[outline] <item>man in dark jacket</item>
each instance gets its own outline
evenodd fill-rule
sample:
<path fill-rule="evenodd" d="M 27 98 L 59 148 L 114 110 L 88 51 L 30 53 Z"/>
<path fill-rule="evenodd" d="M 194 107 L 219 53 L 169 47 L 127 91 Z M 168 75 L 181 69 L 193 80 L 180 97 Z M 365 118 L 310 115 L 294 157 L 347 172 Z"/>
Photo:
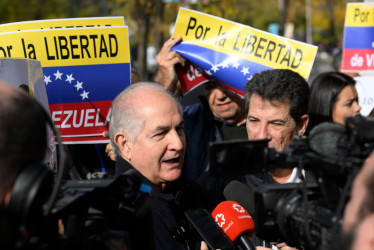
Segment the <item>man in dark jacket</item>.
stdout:
<path fill-rule="evenodd" d="M 165 90 L 161 85 L 153 83 L 138 83 L 127 88 L 113 101 L 111 121 L 109 131 L 111 141 L 117 156 L 122 156 L 121 163 L 117 161 L 116 170 L 116 175 L 131 169 L 137 170 L 143 178 L 143 184 L 150 186 L 151 190 L 149 199 L 141 213 L 146 214 L 142 218 L 149 218 L 144 220 L 138 220 L 144 232 L 148 225 L 152 225 L 151 237 L 143 232 L 136 237 L 132 242 L 136 249 L 184 249 L 195 248 L 195 242 L 181 242 L 174 239 L 170 231 L 184 215 L 183 214 L 187 208 L 202 207 L 197 195 L 199 192 L 194 185 L 186 182 L 181 177 L 182 168 L 186 146 L 184 131 L 184 122 L 182 116 L 182 109 L 179 103 L 172 94 Z M 145 248 L 144 243 L 151 243 Z M 153 242 L 149 242 L 150 237 Z"/>

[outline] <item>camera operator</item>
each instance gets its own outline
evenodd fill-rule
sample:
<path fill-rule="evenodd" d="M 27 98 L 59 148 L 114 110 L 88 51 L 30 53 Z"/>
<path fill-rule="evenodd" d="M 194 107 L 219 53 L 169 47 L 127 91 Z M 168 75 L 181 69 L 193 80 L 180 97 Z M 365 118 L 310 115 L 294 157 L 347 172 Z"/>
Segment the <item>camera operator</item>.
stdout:
<path fill-rule="evenodd" d="M 374 228 L 374 198 L 373 194 L 374 190 L 374 152 L 369 156 L 366 160 L 362 168 L 354 179 L 350 199 L 346 206 L 344 214 L 343 228 L 342 247 L 355 250 L 360 249 L 374 249 L 374 234 L 372 233 Z"/>
<path fill-rule="evenodd" d="M 153 83 L 138 83 L 130 86 L 117 96 L 112 105 L 112 113 L 109 131 L 111 142 L 117 156 L 122 156 L 121 163 L 116 165 L 116 175 L 131 169 L 136 169 L 143 177 L 143 183 L 152 188 L 149 199 L 145 206 L 138 214 L 143 216 L 138 218 L 134 226 L 139 228 L 138 234 L 132 234 L 132 244 L 136 245 L 136 249 L 189 249 L 198 247 L 201 242 L 180 242 L 173 238 L 170 230 L 183 215 L 184 210 L 195 207 L 204 207 L 197 201 L 199 192 L 191 185 L 187 185 L 181 177 L 181 173 L 185 150 L 185 137 L 183 129 L 182 107 L 172 94 L 159 84 Z"/>
<path fill-rule="evenodd" d="M 0 177 L 0 244 L 2 249 L 13 248 L 16 240 L 20 237 L 17 232 L 19 225 L 9 218 L 8 212 L 10 199 L 12 198 L 12 189 L 15 182 L 20 173 L 25 170 L 28 165 L 35 163 L 41 163 L 44 159 L 47 148 L 47 135 L 44 114 L 40 105 L 24 92 L 4 82 L 0 82 Z"/>

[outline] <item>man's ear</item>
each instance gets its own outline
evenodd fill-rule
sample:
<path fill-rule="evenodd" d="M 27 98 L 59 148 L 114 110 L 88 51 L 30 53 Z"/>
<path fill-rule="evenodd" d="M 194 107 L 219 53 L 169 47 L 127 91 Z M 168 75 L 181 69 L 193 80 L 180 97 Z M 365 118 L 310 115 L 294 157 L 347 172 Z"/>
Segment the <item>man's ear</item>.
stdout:
<path fill-rule="evenodd" d="M 131 142 L 125 133 L 121 132 L 117 132 L 114 137 L 114 141 L 121 153 L 121 156 L 126 160 L 130 162 L 131 160 Z"/>
<path fill-rule="evenodd" d="M 302 135 L 305 133 L 309 120 L 309 116 L 306 114 L 302 116 L 301 117 L 301 118 L 297 126 L 298 128 L 299 134 Z"/>

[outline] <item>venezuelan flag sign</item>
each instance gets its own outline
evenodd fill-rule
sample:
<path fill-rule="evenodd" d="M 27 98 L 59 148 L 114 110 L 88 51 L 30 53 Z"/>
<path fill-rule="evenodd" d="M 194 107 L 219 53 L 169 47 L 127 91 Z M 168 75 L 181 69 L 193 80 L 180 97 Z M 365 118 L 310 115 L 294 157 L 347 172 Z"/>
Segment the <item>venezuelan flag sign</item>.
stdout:
<path fill-rule="evenodd" d="M 347 72 L 372 71 L 374 70 L 374 3 L 348 3 L 347 6 L 345 20 L 343 48 L 343 58 L 341 70 Z"/>
<path fill-rule="evenodd" d="M 29 30 L 4 33 L 0 33 L 0 57 L 13 58 L 29 58 L 39 60 L 43 68 L 44 80 L 47 92 L 50 112 L 55 124 L 60 130 L 64 143 L 81 143 L 108 142 L 101 135 L 104 130 L 108 130 L 108 126 L 112 101 L 115 97 L 119 93 L 130 84 L 130 60 L 128 30 L 126 26 L 121 27 L 77 28 Z"/>
<path fill-rule="evenodd" d="M 247 26 L 210 15 L 188 9 L 180 8 L 177 18 L 173 37 L 181 36 L 183 41 L 172 48 L 192 63 L 192 68 L 195 66 L 199 67 L 207 78 L 211 77 L 219 81 L 244 96 L 244 87 L 246 83 L 254 74 L 265 70 L 279 68 L 292 70 L 297 72 L 306 79 L 308 78 L 314 62 L 315 56 L 317 51 L 317 47 L 261 31 Z M 181 90 L 189 90 L 192 88 L 183 86 Z M 189 64 L 186 70 L 192 70 Z"/>

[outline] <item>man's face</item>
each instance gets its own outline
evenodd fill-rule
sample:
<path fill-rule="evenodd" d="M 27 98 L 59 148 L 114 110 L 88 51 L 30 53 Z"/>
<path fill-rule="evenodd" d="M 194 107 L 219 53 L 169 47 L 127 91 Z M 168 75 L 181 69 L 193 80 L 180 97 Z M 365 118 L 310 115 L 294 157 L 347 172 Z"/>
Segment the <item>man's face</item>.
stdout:
<path fill-rule="evenodd" d="M 267 100 L 263 99 L 256 94 L 252 94 L 249 105 L 249 109 L 246 126 L 249 140 L 269 139 L 269 148 L 275 148 L 279 153 L 291 144 L 293 138 L 297 133 L 297 125 L 290 115 L 290 106 L 289 102 L 275 102 L 271 103 Z"/>
<path fill-rule="evenodd" d="M 210 107 L 210 109 L 215 117 L 228 122 L 238 125 L 243 122 L 245 118 L 244 111 L 244 100 L 220 84 L 215 82 L 211 82 L 204 84 L 204 91 Z"/>
<path fill-rule="evenodd" d="M 142 104 L 139 111 L 145 122 L 144 127 L 137 137 L 133 144 L 130 140 L 128 145 L 130 153 L 129 161 L 139 172 L 156 185 L 162 185 L 168 182 L 177 180 L 180 176 L 184 158 L 185 148 L 185 137 L 183 129 L 183 120 L 175 102 L 168 97 L 163 93 L 156 92 L 141 100 Z"/>

